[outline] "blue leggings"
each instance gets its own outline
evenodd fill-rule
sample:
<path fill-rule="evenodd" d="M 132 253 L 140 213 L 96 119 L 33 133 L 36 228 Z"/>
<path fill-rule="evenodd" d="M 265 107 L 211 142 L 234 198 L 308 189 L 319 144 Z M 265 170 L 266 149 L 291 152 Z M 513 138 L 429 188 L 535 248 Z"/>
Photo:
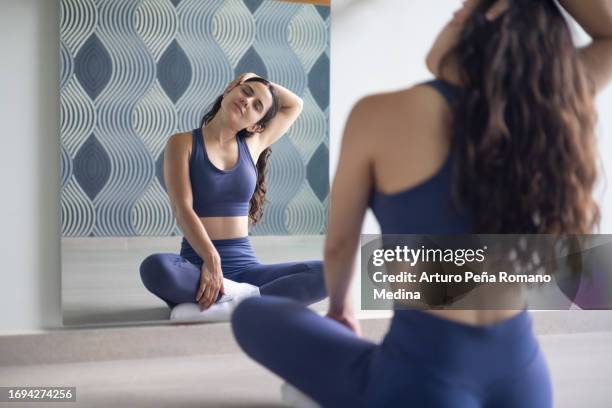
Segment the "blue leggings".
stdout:
<path fill-rule="evenodd" d="M 248 236 L 244 237 L 212 241 L 220 256 L 222 272 L 225 278 L 238 282 L 245 282 L 259 287 L 261 295 L 273 295 L 291 298 L 305 305 L 319 301 L 327 297 L 321 261 L 306 261 L 275 264 L 262 264 L 256 257 Z M 150 255 L 140 264 L 140 274 L 143 282 L 147 289 L 167 303 L 170 308 L 180 303 L 194 303 L 199 285 L 203 261 L 184 238 L 180 254 L 160 253 Z"/>
<path fill-rule="evenodd" d="M 232 327 L 238 343 L 249 356 L 308 395 L 324 407 L 460 407 L 465 408 L 488 407 L 494 408 L 527 407 L 547 408 L 552 406 L 552 392 L 547 364 L 531 328 L 531 316 L 525 311 L 509 319 L 488 327 L 469 326 L 415 310 L 396 310 L 389 329 L 380 345 L 357 337 L 352 331 L 335 321 L 322 316 L 291 300 L 276 297 L 248 298 L 238 305 L 232 316 Z"/>

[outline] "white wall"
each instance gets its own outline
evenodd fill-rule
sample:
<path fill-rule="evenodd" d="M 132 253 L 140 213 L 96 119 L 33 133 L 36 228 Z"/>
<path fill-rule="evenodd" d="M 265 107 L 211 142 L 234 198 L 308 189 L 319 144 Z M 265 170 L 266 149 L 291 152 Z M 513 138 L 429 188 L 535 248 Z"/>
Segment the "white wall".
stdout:
<path fill-rule="evenodd" d="M 454 12 L 461 4 L 463 0 L 437 0 L 433 2 L 422 0 L 332 0 L 331 39 L 331 68 L 330 171 L 331 180 L 336 170 L 343 128 L 351 108 L 358 99 L 368 94 L 401 89 L 431 78 L 425 64 L 425 58 L 439 31 L 448 21 Z M 612 157 L 612 116 L 608 115 L 612 107 L 612 86 L 609 86 L 597 99 L 600 118 L 599 128 L 600 154 L 603 158 Z M 601 233 L 612 233 L 612 161 L 604 164 L 609 186 L 604 190 L 605 177 L 602 177 L 595 195 L 598 199 L 602 212 Z M 381 231 L 372 213 L 368 211 L 362 227 L 362 233 L 376 234 Z M 359 311 L 360 299 L 360 279 L 356 278 L 352 294 L 355 307 Z M 360 317 L 389 316 L 388 311 L 360 311 Z M 574 24 L 578 43 L 588 42 L 588 37 Z M 355 265 L 359 272 L 359 256 Z"/>
<path fill-rule="evenodd" d="M 34 331 L 41 329 L 61 326 L 59 215 L 59 99 L 58 95 L 59 61 L 59 4 L 53 0 L 1 0 L 0 5 L 0 49 L 3 57 L 0 67 L 0 122 L 3 126 L 0 141 L 0 185 L 3 191 L 0 207 L 1 243 L 0 258 L 2 262 L 0 290 L 0 334 Z"/>
<path fill-rule="evenodd" d="M 330 177 L 334 174 L 338 157 L 342 132 L 351 107 L 359 98 L 368 94 L 404 88 L 432 77 L 425 67 L 425 57 L 438 32 L 461 4 L 462 0 L 437 0 L 433 2 L 422 0 L 333 0 L 331 32 L 331 88 Z M 612 86 L 598 96 L 600 153 L 603 158 L 612 156 L 612 115 L 605 115 L 612 110 Z M 612 161 L 604 164 L 604 170 L 609 180 L 609 187 L 604 190 L 603 176 L 595 195 L 599 200 L 602 211 L 601 233 L 612 233 Z M 369 212 L 364 223 L 363 233 L 379 233 L 379 227 Z M 575 26 L 578 42 L 583 44 L 589 38 Z"/>

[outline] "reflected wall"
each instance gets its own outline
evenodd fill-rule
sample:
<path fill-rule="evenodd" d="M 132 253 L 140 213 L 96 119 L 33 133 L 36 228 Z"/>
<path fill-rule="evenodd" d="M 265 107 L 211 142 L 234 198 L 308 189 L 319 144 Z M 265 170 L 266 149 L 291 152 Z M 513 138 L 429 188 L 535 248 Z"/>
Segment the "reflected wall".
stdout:
<path fill-rule="evenodd" d="M 172 0 L 120 1 L 62 0 L 60 29 L 61 165 L 61 220 L 63 237 L 168 236 L 180 234 L 165 191 L 162 168 L 165 143 L 172 133 L 196 128 L 204 112 L 230 81 L 242 72 L 254 72 L 292 90 L 304 100 L 304 111 L 287 136 L 274 145 L 268 179 L 269 191 L 264 221 L 250 232 L 254 235 L 321 234 L 325 229 L 328 185 L 329 47 L 329 7 L 256 0 Z"/>

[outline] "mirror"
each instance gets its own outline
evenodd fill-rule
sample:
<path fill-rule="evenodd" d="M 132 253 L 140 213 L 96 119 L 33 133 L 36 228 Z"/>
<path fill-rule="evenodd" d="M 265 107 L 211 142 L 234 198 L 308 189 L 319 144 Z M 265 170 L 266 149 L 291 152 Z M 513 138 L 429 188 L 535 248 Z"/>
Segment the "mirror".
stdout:
<path fill-rule="evenodd" d="M 329 6 L 267 0 L 145 0 L 134 2 L 95 2 L 91 0 L 62 0 L 60 26 L 60 104 L 62 308 L 65 326 L 118 325 L 169 322 L 170 307 L 146 288 L 138 271 L 144 259 L 155 253 L 179 254 L 183 234 L 172 211 L 164 179 L 164 150 L 170 135 L 198 128 L 203 115 L 233 79 L 245 72 L 253 72 L 293 92 L 303 100 L 303 110 L 288 132 L 273 144 L 267 172 L 267 190 L 263 219 L 248 232 L 255 254 L 264 265 L 322 259 L 329 189 L 329 41 L 330 13 Z M 326 310 L 325 300 L 311 304 L 317 310 Z"/>

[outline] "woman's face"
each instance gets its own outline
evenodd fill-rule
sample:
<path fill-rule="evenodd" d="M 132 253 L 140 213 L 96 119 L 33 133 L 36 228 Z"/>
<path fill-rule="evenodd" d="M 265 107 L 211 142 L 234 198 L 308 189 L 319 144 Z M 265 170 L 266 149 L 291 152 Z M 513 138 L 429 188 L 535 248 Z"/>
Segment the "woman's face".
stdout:
<path fill-rule="evenodd" d="M 246 128 L 249 131 L 258 131 L 256 125 L 263 117 L 272 105 L 273 101 L 271 93 L 267 86 L 262 83 L 253 81 L 239 84 L 226 93 L 222 101 L 221 107 L 226 117 L 236 128 L 241 130 Z"/>
<path fill-rule="evenodd" d="M 443 28 L 438 35 L 426 58 L 426 64 L 430 72 L 437 77 L 442 76 L 438 71 L 439 63 L 444 56 L 457 42 L 464 23 L 478 4 L 480 0 L 464 0 L 462 5 L 454 13 L 451 19 Z"/>

